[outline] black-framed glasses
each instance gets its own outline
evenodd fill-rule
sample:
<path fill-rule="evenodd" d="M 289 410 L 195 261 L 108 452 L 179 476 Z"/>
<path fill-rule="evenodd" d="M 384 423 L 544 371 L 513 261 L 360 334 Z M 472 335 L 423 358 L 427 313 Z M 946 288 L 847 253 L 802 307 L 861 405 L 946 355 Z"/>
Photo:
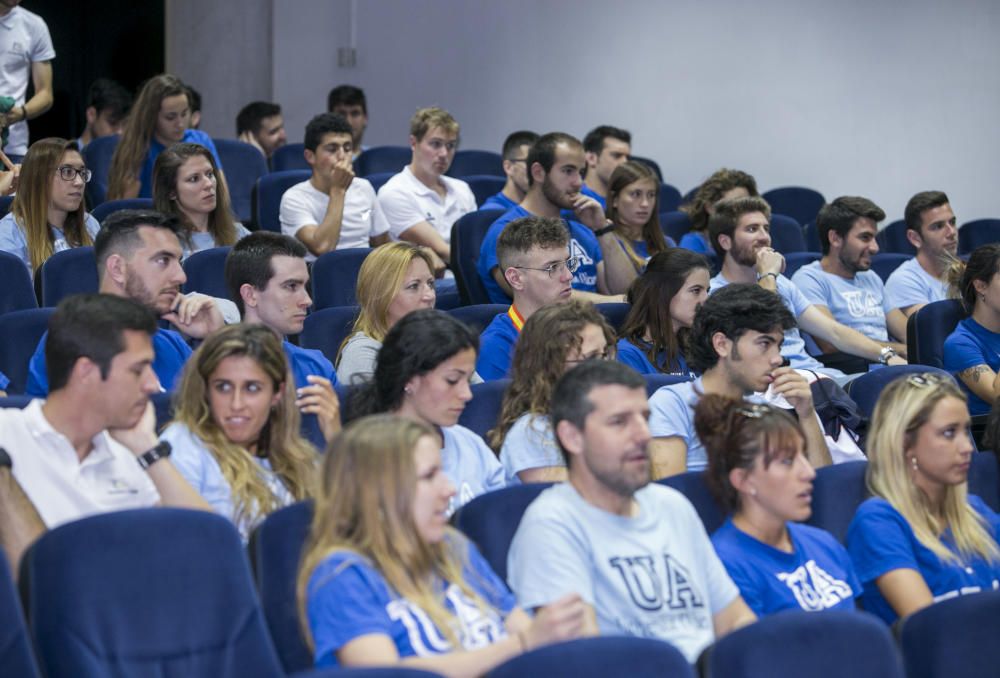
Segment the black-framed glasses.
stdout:
<path fill-rule="evenodd" d="M 570 257 L 569 259 L 553 263 L 543 268 L 522 266 L 513 266 L 514 268 L 539 271 L 547 273 L 550 278 L 555 277 L 555 274 L 560 272 L 564 269 L 571 273 L 575 273 L 580 267 L 580 257 Z"/>
<path fill-rule="evenodd" d="M 63 165 L 56 168 L 56 172 L 59 174 L 60 178 L 68 182 L 72 181 L 78 176 L 86 183 L 88 183 L 92 177 L 92 172 L 87 168 L 80 168 L 67 165 Z"/>
<path fill-rule="evenodd" d="M 611 358 L 611 352 L 610 347 L 606 346 L 600 351 L 595 352 L 573 359 L 566 359 L 566 363 L 576 364 L 588 361 L 593 359 L 608 360 Z"/>

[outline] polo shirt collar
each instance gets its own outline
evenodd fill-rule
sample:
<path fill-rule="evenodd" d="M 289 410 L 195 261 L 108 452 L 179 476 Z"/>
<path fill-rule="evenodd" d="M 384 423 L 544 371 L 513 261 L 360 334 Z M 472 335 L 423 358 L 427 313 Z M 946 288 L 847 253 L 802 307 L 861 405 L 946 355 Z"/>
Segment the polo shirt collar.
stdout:
<path fill-rule="evenodd" d="M 31 436 L 47 443 L 41 447 L 47 449 L 58 450 L 59 454 L 66 456 L 67 463 L 71 460 L 77 463 L 82 467 L 105 462 L 114 459 L 110 446 L 109 435 L 106 430 L 99 433 L 91 439 L 92 447 L 90 452 L 83 460 L 79 461 L 74 447 L 67 437 L 55 429 L 47 419 L 42 411 L 43 399 L 36 399 L 31 401 L 25 409 L 25 414 Z"/>

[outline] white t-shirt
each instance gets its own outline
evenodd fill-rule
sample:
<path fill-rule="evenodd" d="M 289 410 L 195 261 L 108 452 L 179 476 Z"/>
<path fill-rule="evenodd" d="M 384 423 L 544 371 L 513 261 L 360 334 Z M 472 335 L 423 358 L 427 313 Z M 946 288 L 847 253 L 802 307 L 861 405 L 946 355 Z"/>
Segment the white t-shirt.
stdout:
<path fill-rule="evenodd" d="M 13 97 L 16 101 L 16 106 L 22 106 L 25 102 L 26 91 L 30 80 L 32 63 L 53 60 L 56 55 L 47 25 L 41 17 L 21 7 L 16 7 L 0 20 L 0 95 Z M 8 142 L 3 149 L 8 155 L 23 155 L 27 152 L 28 142 L 28 124 L 22 121 L 11 126 Z"/>
<path fill-rule="evenodd" d="M 380 212 L 375 215 L 379 232 L 388 231 L 393 240 L 399 240 L 402 233 L 417 224 L 425 221 L 431 224 L 446 243 L 450 243 L 451 227 L 461 216 L 477 209 L 474 195 L 466 182 L 447 176 L 441 176 L 440 180 L 446 188 L 446 194 L 444 198 L 418 180 L 408 166 L 387 181 L 377 193 Z"/>
<path fill-rule="evenodd" d="M 14 476 L 48 528 L 88 516 L 112 511 L 153 506 L 161 500 L 149 476 L 139 465 L 134 454 L 103 431 L 92 439 L 93 449 L 81 462 L 69 440 L 53 428 L 42 412 L 43 400 L 35 399 L 23 410 L 11 408 L 0 409 L 0 442 L 12 458 Z"/>
<path fill-rule="evenodd" d="M 375 191 L 366 179 L 355 177 L 345 193 L 340 235 L 336 249 L 365 248 L 370 247 L 369 238 L 386 233 L 387 228 L 376 223 L 375 215 L 378 210 Z M 315 188 L 309 179 L 289 188 L 282 196 L 279 215 L 282 233 L 294 237 L 302 227 L 309 225 L 319 225 L 323 220 L 330 202 L 329 195 Z M 309 252 L 305 260 L 314 261 L 317 257 Z"/>

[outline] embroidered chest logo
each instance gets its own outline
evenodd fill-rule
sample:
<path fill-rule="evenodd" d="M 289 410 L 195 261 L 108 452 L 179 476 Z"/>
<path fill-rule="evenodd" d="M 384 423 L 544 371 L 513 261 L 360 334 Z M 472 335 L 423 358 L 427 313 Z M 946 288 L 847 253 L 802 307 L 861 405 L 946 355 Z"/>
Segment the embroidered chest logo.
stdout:
<path fill-rule="evenodd" d="M 834 577 L 817 565 L 814 560 L 811 559 L 791 572 L 777 574 L 778 579 L 784 582 L 790 589 L 802 609 L 810 611 L 816 611 L 834 607 L 842 601 L 854 597 L 850 586 L 845 582 Z"/>
<path fill-rule="evenodd" d="M 704 607 L 704 601 L 692 585 L 689 570 L 668 554 L 663 554 L 662 559 L 663 573 L 657 572 L 657 558 L 648 555 L 611 558 L 609 562 L 622 579 L 633 603 L 638 607 L 647 611 L 657 611 L 666 608 L 672 610 Z"/>

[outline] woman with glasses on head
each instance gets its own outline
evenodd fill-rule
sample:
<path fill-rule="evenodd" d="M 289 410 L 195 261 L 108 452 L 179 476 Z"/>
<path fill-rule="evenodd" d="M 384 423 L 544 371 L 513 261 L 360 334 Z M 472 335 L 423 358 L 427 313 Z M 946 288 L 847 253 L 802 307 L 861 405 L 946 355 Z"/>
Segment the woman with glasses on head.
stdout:
<path fill-rule="evenodd" d="M 524 325 L 516 346 L 512 366 L 512 381 L 505 394 L 497 428 L 490 432 L 491 444 L 499 453 L 508 484 L 520 482 L 559 482 L 567 479 L 566 465 L 555 438 L 549 420 L 552 392 L 557 381 L 567 370 L 588 359 L 614 357 L 614 332 L 600 312 L 589 302 L 576 300 L 544 307 L 532 315 Z"/>
<path fill-rule="evenodd" d="M 867 441 L 869 460 L 866 481 L 872 497 L 860 505 L 848 530 L 847 546 L 864 589 L 863 607 L 890 623 L 945 598 L 1000 587 L 1000 549 L 997 544 L 1000 517 L 977 496 L 968 494 L 967 480 L 974 450 L 969 434 L 970 419 L 964 393 L 947 377 L 929 373 L 897 378 L 884 389 L 876 405 Z"/>
<path fill-rule="evenodd" d="M 202 145 L 193 143 L 179 143 L 169 147 L 156 158 L 153 174 L 153 194 L 154 208 L 163 213 L 177 216 L 184 230 L 182 241 L 185 257 L 202 250 L 234 244 L 250 232 L 242 225 L 234 220 L 226 182 L 219 171 L 212 153 Z"/>
<path fill-rule="evenodd" d="M 646 164 L 636 161 L 627 161 L 615 169 L 609 181 L 606 216 L 613 225 L 620 245 L 627 255 L 636 275 L 641 274 L 650 258 L 672 246 L 664 236 L 659 223 L 659 180 L 654 171 Z"/>
<path fill-rule="evenodd" d="M 722 168 L 711 175 L 699 188 L 691 202 L 680 208 L 687 213 L 692 223 L 692 229 L 682 237 L 679 246 L 706 255 L 715 255 L 713 245 L 709 242 L 708 231 L 708 219 L 714 211 L 714 205 L 724 199 L 759 195 L 754 177 L 739 170 Z"/>
<path fill-rule="evenodd" d="M 634 281 L 627 296 L 630 308 L 622 326 L 617 346 L 619 360 L 642 374 L 655 374 L 659 373 L 690 376 L 691 372 L 683 356 L 683 352 L 696 311 L 708 296 L 710 273 L 708 261 L 701 255 L 682 248 L 671 248 L 652 257 L 642 274 Z"/>
<path fill-rule="evenodd" d="M 75 142 L 59 138 L 46 138 L 31 145 L 21 167 L 18 191 L 13 200 L 10 212 L 0 220 L 0 249 L 19 257 L 32 273 L 55 252 L 82 246 L 92 246 L 100 225 L 84 208 L 84 187 L 91 177 Z"/>
<path fill-rule="evenodd" d="M 798 422 L 789 413 L 768 405 L 750 403 L 715 394 L 704 395 L 695 406 L 694 427 L 709 457 L 706 480 L 715 498 L 730 515 L 712 537 L 713 546 L 748 606 L 760 617 L 786 609 L 820 610 L 837 608 L 853 609 L 862 589 L 846 549 L 824 530 L 802 524 L 811 515 L 811 496 L 815 472 L 805 455 L 805 436 Z"/>

